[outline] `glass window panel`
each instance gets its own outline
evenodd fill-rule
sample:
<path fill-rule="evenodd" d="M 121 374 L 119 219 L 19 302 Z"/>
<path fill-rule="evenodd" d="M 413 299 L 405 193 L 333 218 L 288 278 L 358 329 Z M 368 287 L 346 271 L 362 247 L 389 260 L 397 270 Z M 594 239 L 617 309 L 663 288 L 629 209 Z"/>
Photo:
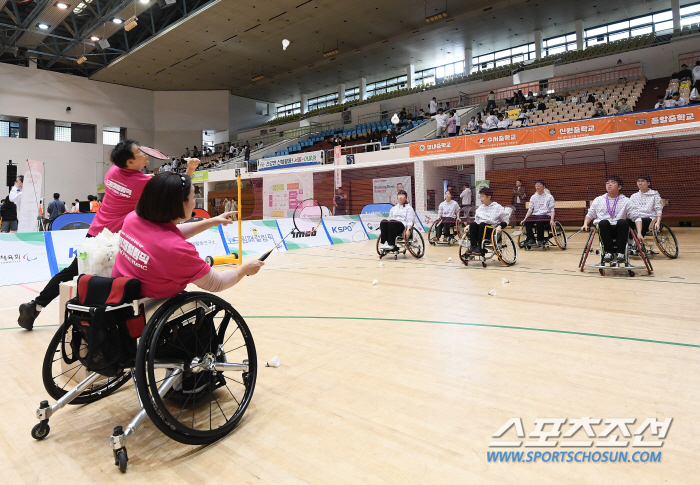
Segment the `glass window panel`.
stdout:
<path fill-rule="evenodd" d="M 499 51 L 495 53 L 494 54 L 494 59 L 500 59 L 508 57 L 512 56 L 511 55 L 511 51 L 510 49 L 506 49 L 506 50 Z"/>
<path fill-rule="evenodd" d="M 105 128 L 103 131 L 103 145 L 117 145 L 120 140 L 120 134 L 118 129 L 115 131 Z"/>
<path fill-rule="evenodd" d="M 564 46 L 559 46 L 557 47 L 549 48 L 548 51 L 548 55 L 552 55 L 564 52 L 566 51 L 566 47 Z"/>
<path fill-rule="evenodd" d="M 454 63 L 454 72 L 456 75 L 465 73 L 464 72 L 464 63 L 463 61 L 459 61 L 461 62 Z"/>
<path fill-rule="evenodd" d="M 435 79 L 434 75 L 430 75 L 423 78 L 423 84 L 433 84 L 435 83 Z"/>
<path fill-rule="evenodd" d="M 405 76 L 400 76 L 398 79 L 399 82 L 407 82 L 407 76 L 403 75 Z"/>
<path fill-rule="evenodd" d="M 700 15 L 694 15 L 696 16 L 691 16 L 685 17 L 681 19 L 681 24 L 682 26 L 689 25 L 691 24 L 700 22 Z"/>
<path fill-rule="evenodd" d="M 575 42 L 576 40 L 576 34 L 574 33 L 572 34 L 568 34 L 566 37 L 566 41 L 569 42 Z"/>
<path fill-rule="evenodd" d="M 681 15 L 692 14 L 690 13 L 700 12 L 700 3 L 697 4 L 684 7 L 681 7 L 680 10 Z"/>
<path fill-rule="evenodd" d="M 385 87 L 387 83 L 385 82 L 387 81 L 381 81 L 376 83 L 375 84 L 375 91 L 377 87 L 378 88 Z"/>
<path fill-rule="evenodd" d="M 19 123 L 17 122 L 9 122 L 9 137 L 19 138 Z"/>
<path fill-rule="evenodd" d="M 445 76 L 450 76 L 454 75 L 454 66 L 451 64 L 444 66 L 444 72 Z"/>
<path fill-rule="evenodd" d="M 669 10 L 668 11 L 657 13 L 653 15 L 653 22 L 655 23 L 670 20 L 672 20 L 672 12 L 673 11 Z"/>
<path fill-rule="evenodd" d="M 9 137 L 9 122 L 5 121 L 0 121 L 0 137 Z"/>
<path fill-rule="evenodd" d="M 568 51 L 576 51 L 577 49 L 577 43 L 575 42 L 571 43 L 570 43 L 566 46 Z"/>
<path fill-rule="evenodd" d="M 608 33 L 607 32 L 607 26 L 602 26 L 604 27 L 600 27 L 592 29 L 586 30 L 586 37 L 596 37 L 602 34 Z"/>
<path fill-rule="evenodd" d="M 472 69 L 471 75 L 472 74 L 477 73 L 479 70 L 478 65 L 473 64 Z"/>
<path fill-rule="evenodd" d="M 387 89 L 386 92 L 391 92 L 396 91 L 398 90 L 398 86 L 396 85 L 394 86 L 393 86 Z"/>
<path fill-rule="evenodd" d="M 632 30 L 631 33 L 632 36 L 637 36 L 647 34 L 652 32 L 653 30 L 652 26 L 646 26 L 648 27 L 644 27 Z"/>
<path fill-rule="evenodd" d="M 64 141 L 71 142 L 71 128 L 64 126 L 55 126 L 55 130 L 54 139 L 56 141 Z"/>
<path fill-rule="evenodd" d="M 436 78 L 441 79 L 442 77 L 443 79 L 445 74 L 444 70 L 444 66 L 442 66 L 437 68 L 436 69 Z"/>
<path fill-rule="evenodd" d="M 492 53 L 490 54 L 479 56 L 479 62 L 483 63 L 484 62 L 492 60 L 494 60 L 494 54 Z"/>
<path fill-rule="evenodd" d="M 626 38 L 630 37 L 629 36 L 629 31 L 624 31 L 626 32 L 621 32 L 616 34 L 612 34 L 608 37 L 610 42 Z"/>
<path fill-rule="evenodd" d="M 629 27 L 629 21 L 622 21 L 624 22 L 620 22 L 608 25 L 608 32 L 614 32 L 626 29 L 630 28 Z"/>
<path fill-rule="evenodd" d="M 535 50 L 535 44 L 533 43 L 529 44 L 528 43 L 528 48 L 530 52 L 534 52 Z"/>
<path fill-rule="evenodd" d="M 546 41 L 545 42 L 545 46 L 555 46 L 564 43 L 566 40 L 566 36 L 561 36 L 559 37 L 553 38 Z"/>
<path fill-rule="evenodd" d="M 512 57 L 512 62 L 515 63 L 522 62 L 526 59 L 524 55 L 518 55 Z"/>
<path fill-rule="evenodd" d="M 652 23 L 652 15 L 648 15 L 648 16 L 641 17 L 634 19 L 630 20 L 630 26 L 633 27 L 641 25 L 650 24 Z"/>
<path fill-rule="evenodd" d="M 510 58 L 506 58 L 508 59 L 503 59 L 496 61 L 496 67 L 499 67 L 511 64 Z"/>
<path fill-rule="evenodd" d="M 673 24 L 672 20 L 670 21 L 662 22 L 654 24 L 654 28 L 655 32 L 658 32 L 666 30 L 671 29 L 673 28 Z"/>
<path fill-rule="evenodd" d="M 511 50 L 513 55 L 518 54 L 520 54 L 528 52 L 528 45 L 522 45 L 524 46 L 519 46 L 512 49 Z"/>

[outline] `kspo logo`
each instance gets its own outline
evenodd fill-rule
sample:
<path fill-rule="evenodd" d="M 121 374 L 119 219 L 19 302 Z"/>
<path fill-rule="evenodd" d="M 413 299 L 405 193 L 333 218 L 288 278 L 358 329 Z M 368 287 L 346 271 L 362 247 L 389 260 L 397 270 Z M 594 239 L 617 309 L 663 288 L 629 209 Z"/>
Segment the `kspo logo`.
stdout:
<path fill-rule="evenodd" d="M 525 441 L 524 447 L 554 447 L 558 444 L 561 448 L 568 447 L 590 447 L 594 445 L 598 447 L 610 447 L 615 448 L 628 446 L 629 441 L 619 438 L 631 438 L 632 436 L 628 427 L 636 422 L 636 418 L 606 418 L 604 422 L 606 426 L 597 434 L 593 427 L 600 425 L 603 420 L 599 418 L 582 417 L 568 419 L 569 429 L 562 435 L 562 426 L 567 422 L 567 418 L 535 418 L 535 429 L 527 436 L 537 440 Z M 632 447 L 661 447 L 671 425 L 673 418 L 666 418 L 660 422 L 655 418 L 647 418 L 635 429 Z M 499 440 L 489 442 L 489 447 L 519 447 L 524 443 L 522 439 L 507 441 L 500 439 L 513 427 L 517 438 L 525 438 L 525 433 L 521 418 L 511 418 L 491 436 Z M 572 439 L 582 429 L 588 439 L 580 440 Z M 658 439 L 653 440 L 643 438 L 648 428 L 650 434 Z M 591 438 L 605 438 L 596 440 Z M 563 439 L 559 442 L 560 435 Z"/>
<path fill-rule="evenodd" d="M 350 222 L 347 226 L 333 227 L 331 227 L 331 232 L 333 233 L 337 233 L 352 232 L 356 223 L 357 222 Z"/>

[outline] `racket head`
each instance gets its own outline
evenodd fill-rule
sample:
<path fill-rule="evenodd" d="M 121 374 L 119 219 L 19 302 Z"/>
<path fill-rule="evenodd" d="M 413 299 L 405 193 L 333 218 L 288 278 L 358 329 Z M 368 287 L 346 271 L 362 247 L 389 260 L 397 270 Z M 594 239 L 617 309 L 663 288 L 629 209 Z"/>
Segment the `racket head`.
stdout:
<path fill-rule="evenodd" d="M 139 148 L 142 152 L 151 157 L 162 160 L 169 160 L 170 158 L 169 156 L 160 151 L 156 149 L 144 146 L 139 146 Z"/>
<path fill-rule="evenodd" d="M 300 202 L 295 209 L 293 215 L 293 222 L 295 227 L 299 232 L 306 233 L 314 232 L 321 224 L 323 217 L 323 209 L 316 199 L 307 199 Z"/>

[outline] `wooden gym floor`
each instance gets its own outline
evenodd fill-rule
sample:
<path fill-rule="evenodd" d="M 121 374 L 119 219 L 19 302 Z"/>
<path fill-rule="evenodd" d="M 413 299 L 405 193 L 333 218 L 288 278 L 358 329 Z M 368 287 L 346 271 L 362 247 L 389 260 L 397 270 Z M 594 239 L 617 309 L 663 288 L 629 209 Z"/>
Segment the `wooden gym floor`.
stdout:
<path fill-rule="evenodd" d="M 49 397 L 43 388 L 40 369 L 44 352 L 57 324 L 58 305 L 56 301 L 39 316 L 33 333 L 17 328 L 17 305 L 31 299 L 44 283 L 0 288 L 0 417 L 0 483 L 246 483 L 386 484 L 493 483 L 697 483 L 700 449 L 700 303 L 700 230 L 692 228 L 673 228 L 681 246 L 678 260 L 654 256 L 654 276 L 601 276 L 593 269 L 581 274 L 576 269 L 586 235 L 573 239 L 568 250 L 520 251 L 517 265 L 509 269 L 492 262 L 488 268 L 459 266 L 456 247 L 428 247 L 426 259 L 384 259 L 380 268 L 373 241 L 273 254 L 263 271 L 222 294 L 245 316 L 254 336 L 260 365 L 277 355 L 282 363 L 279 368 L 260 367 L 253 402 L 235 432 L 209 447 L 191 447 L 171 441 L 147 420 L 129 442 L 129 469 L 124 477 L 113 464 L 108 439 L 114 425 L 126 425 L 139 408 L 130 383 L 112 396 L 87 406 L 68 406 L 52 417 L 50 437 L 40 443 L 30 437 L 38 402 Z M 486 460 L 493 434 L 512 417 L 521 417 L 526 435 L 535 430 L 535 418 L 636 418 L 631 433 L 648 417 L 674 418 L 662 448 L 631 448 L 614 449 L 589 447 L 586 451 L 663 451 L 659 463 L 493 463 Z M 520 448 L 514 451 L 554 451 L 562 448 Z M 502 439 L 517 439 L 512 428 Z M 582 429 L 574 439 L 586 439 Z M 606 425 L 593 427 L 599 435 Z"/>

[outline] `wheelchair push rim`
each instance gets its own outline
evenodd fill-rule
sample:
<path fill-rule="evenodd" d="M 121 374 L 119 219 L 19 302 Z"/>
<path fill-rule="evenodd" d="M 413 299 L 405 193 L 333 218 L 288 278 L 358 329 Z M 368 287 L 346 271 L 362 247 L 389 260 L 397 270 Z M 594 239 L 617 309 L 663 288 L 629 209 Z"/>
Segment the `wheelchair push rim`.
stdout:
<path fill-rule="evenodd" d="M 511 266 L 515 264 L 517 260 L 517 247 L 511 236 L 506 231 L 502 230 L 498 232 L 494 229 L 491 235 L 491 241 L 493 249 L 500 261 L 507 266 Z"/>
<path fill-rule="evenodd" d="M 653 230 L 653 235 L 655 243 L 661 252 L 667 257 L 671 259 L 677 258 L 679 253 L 679 249 L 676 237 L 669 227 L 663 221 L 660 225 L 660 229 L 658 232 L 654 226 Z"/>
<path fill-rule="evenodd" d="M 555 242 L 558 247 L 563 250 L 566 250 L 568 245 L 568 241 L 565 230 L 562 225 L 559 221 L 555 221 L 553 225 L 551 226 Z"/>
<path fill-rule="evenodd" d="M 418 259 L 422 258 L 425 252 L 425 248 L 424 243 L 422 236 L 419 231 L 412 228 L 409 230 L 407 227 L 404 232 L 404 240 L 406 247 L 411 255 Z"/>
<path fill-rule="evenodd" d="M 232 431 L 245 413 L 253 394 L 257 372 L 257 357 L 252 336 L 244 320 L 228 302 L 210 293 L 197 292 L 183 294 L 162 307 L 151 318 L 140 341 L 136 359 L 136 384 L 145 410 L 156 426 L 172 439 L 187 444 L 200 445 L 212 443 Z M 172 372 L 171 364 L 179 364 L 184 372 L 173 388 L 162 398 L 158 393 L 158 387 Z"/>

